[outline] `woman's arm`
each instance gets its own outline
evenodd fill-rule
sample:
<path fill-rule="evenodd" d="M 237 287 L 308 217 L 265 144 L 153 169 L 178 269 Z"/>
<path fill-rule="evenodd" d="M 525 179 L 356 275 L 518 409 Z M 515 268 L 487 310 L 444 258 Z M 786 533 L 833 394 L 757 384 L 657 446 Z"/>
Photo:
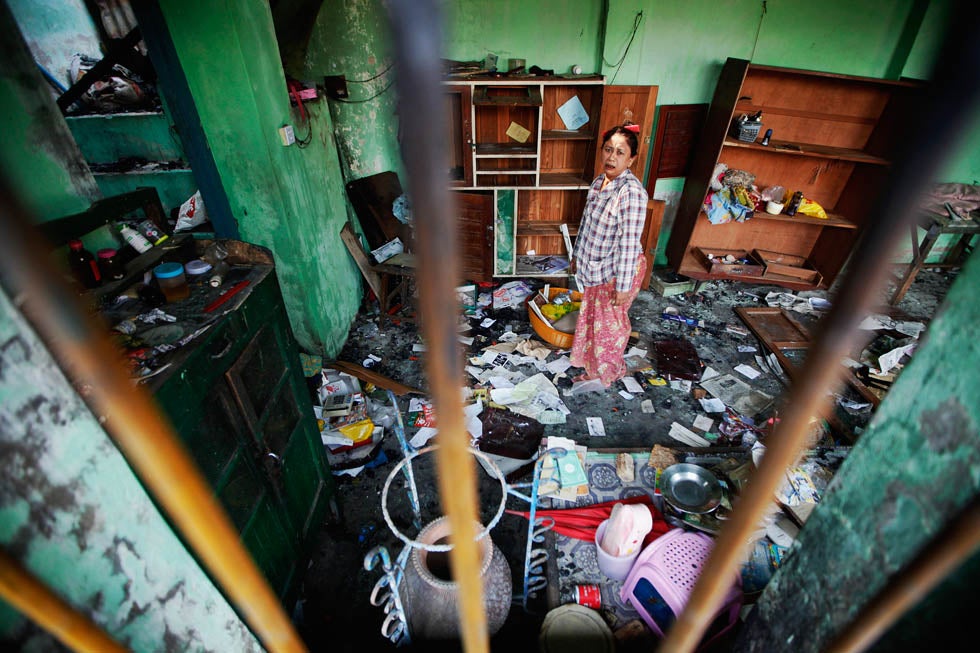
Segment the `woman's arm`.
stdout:
<path fill-rule="evenodd" d="M 632 285 L 636 271 L 637 259 L 642 252 L 641 236 L 644 224 L 648 194 L 639 182 L 626 184 L 620 192 L 619 201 L 619 219 L 618 224 L 619 246 L 616 255 L 616 292 L 625 298 Z"/>

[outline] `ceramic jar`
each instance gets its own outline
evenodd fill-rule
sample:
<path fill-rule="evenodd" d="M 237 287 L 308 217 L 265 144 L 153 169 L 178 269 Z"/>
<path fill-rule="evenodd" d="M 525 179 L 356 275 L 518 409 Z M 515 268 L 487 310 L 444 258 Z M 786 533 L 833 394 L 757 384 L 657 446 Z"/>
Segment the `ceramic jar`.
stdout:
<path fill-rule="evenodd" d="M 458 622 L 458 584 L 452 580 L 449 557 L 451 552 L 435 552 L 413 547 L 407 563 L 401 586 L 401 594 L 410 634 L 412 640 L 441 639 L 456 639 L 460 637 Z M 477 541 L 480 552 L 481 567 L 480 571 L 484 592 L 484 602 L 489 636 L 495 634 L 506 621 L 512 600 L 512 582 L 510 569 L 503 554 L 493 543 L 488 535 Z M 448 517 L 440 517 L 423 528 L 416 541 L 424 545 L 448 544 L 450 532 Z"/>

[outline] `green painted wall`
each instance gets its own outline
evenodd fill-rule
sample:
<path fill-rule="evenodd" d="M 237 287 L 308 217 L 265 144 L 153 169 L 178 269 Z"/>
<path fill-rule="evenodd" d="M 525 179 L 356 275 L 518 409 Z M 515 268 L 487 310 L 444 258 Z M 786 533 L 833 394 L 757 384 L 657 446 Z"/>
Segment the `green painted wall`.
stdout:
<path fill-rule="evenodd" d="M 260 0 L 235 0 L 224 3 L 205 3 L 186 0 L 163 0 L 160 4 L 201 119 L 201 123 L 244 240 L 269 247 L 275 255 L 285 302 L 300 348 L 332 357 L 340 350 L 361 300 L 361 277 L 338 235 L 347 217 L 344 188 L 329 112 L 323 102 L 308 105 L 310 124 L 301 126 L 298 112 L 290 108 L 269 6 Z M 294 125 L 299 139 L 312 131 L 308 147 L 282 147 L 277 129 L 286 124 Z"/>
<path fill-rule="evenodd" d="M 662 0 L 625 0 L 614 2 L 575 0 L 514 3 L 488 3 L 477 0 L 446 2 L 447 28 L 446 57 L 462 60 L 481 60 L 489 50 L 503 57 L 520 57 L 563 73 L 573 64 L 581 64 L 586 72 L 600 71 L 611 84 L 659 85 L 659 104 L 709 103 L 721 68 L 727 56 L 746 58 L 756 63 L 884 78 L 904 58 L 903 76 L 926 78 L 951 0 L 931 1 L 909 51 L 905 26 L 921 0 L 827 0 L 819 3 L 802 0 Z M 948 165 L 941 180 L 976 183 L 980 180 L 980 124 L 964 138 L 964 148 Z M 659 265 L 667 264 L 663 252 L 683 186 L 683 179 L 663 179 L 656 183 L 654 197 L 668 202 L 656 260 Z M 636 17 L 643 12 L 635 37 L 627 50 Z M 605 36 L 603 41 L 603 12 L 606 8 Z M 548 38 L 540 38 L 545 25 Z"/>
<path fill-rule="evenodd" d="M 82 0 L 4 0 L 16 19 L 36 61 L 42 66 L 66 88 L 70 85 L 68 70 L 72 56 L 76 53 L 97 57 L 101 54 L 96 28 Z"/>
<path fill-rule="evenodd" d="M 130 651 L 262 651 L 258 642 L 177 538 L 98 421 L 72 387 L 37 336 L 14 307 L 8 294 L 0 289 L 0 465 L 4 471 L 0 485 L 0 545 L 80 613 L 85 614 Z M 0 601 L 0 649 L 38 652 L 64 650 L 52 643 L 52 638 Z"/>
<path fill-rule="evenodd" d="M 456 0 L 443 3 L 445 14 L 445 58 L 462 61 L 483 60 L 488 52 L 498 55 L 498 69 L 505 70 L 509 58 L 525 58 L 527 67 L 536 65 L 543 69 L 552 69 L 557 73 L 567 73 L 573 65 L 581 65 L 585 73 L 599 72 L 598 51 L 603 2 L 596 0 L 540 0 L 536 2 L 488 2 L 477 0 Z"/>
<path fill-rule="evenodd" d="M 398 141 L 397 99 L 394 84 L 398 70 L 392 59 L 386 11 L 380 0 L 354 0 L 347 2 L 325 2 L 317 17 L 304 63 L 303 78 L 320 83 L 324 76 L 343 75 L 348 81 L 348 99 L 328 101 L 344 177 L 348 181 L 387 171 L 395 171 L 405 186 L 406 179 L 401 160 Z"/>
<path fill-rule="evenodd" d="M 0 4 L 0 58 L 3 64 L 0 68 L 0 131 L 4 135 L 0 152 L 0 169 L 20 192 L 22 201 L 42 221 L 82 211 L 101 196 L 98 188 L 51 97 L 51 93 L 37 69 L 13 16 L 5 5 Z"/>

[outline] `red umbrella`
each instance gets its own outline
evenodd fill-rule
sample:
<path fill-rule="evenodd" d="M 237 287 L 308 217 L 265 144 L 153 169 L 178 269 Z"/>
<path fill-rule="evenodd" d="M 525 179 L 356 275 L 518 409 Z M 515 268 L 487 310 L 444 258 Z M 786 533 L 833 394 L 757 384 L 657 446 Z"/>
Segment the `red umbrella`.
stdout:
<path fill-rule="evenodd" d="M 594 541 L 597 528 L 605 519 L 609 518 L 613 507 L 616 503 L 631 504 L 641 503 L 647 505 L 653 517 L 653 528 L 644 540 L 644 545 L 670 530 L 671 528 L 657 509 L 648 495 L 638 495 L 629 498 L 604 502 L 576 508 L 536 510 L 535 515 L 540 518 L 550 518 L 554 520 L 553 531 L 564 536 L 585 541 Z M 529 518 L 529 511 L 506 510 L 505 513 Z"/>

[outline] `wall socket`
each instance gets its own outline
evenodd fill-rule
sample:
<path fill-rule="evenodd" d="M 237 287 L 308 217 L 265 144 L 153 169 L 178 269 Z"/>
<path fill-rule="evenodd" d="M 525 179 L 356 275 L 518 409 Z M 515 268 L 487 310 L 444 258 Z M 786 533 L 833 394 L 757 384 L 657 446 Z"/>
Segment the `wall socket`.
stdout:
<path fill-rule="evenodd" d="M 290 125 L 286 125 L 278 129 L 281 141 L 283 146 L 289 146 L 295 143 L 295 135 L 293 127 Z"/>
<path fill-rule="evenodd" d="M 326 95 L 333 99 L 348 99 L 348 89 L 345 76 L 341 75 L 337 76 L 324 76 L 324 87 Z"/>

